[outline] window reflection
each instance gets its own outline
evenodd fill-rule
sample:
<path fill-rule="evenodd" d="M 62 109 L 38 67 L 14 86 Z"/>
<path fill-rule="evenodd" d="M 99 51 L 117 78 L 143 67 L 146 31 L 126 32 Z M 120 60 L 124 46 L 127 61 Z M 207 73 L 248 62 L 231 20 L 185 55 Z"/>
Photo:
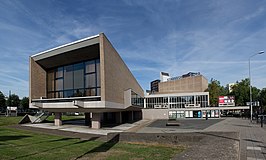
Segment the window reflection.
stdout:
<path fill-rule="evenodd" d="M 95 59 L 97 60 L 92 60 L 84 62 L 69 65 L 56 68 L 51 70 L 47 72 L 47 98 L 66 98 L 71 97 L 94 96 L 100 96 L 101 94 L 100 71 L 100 63 L 99 59 Z"/>

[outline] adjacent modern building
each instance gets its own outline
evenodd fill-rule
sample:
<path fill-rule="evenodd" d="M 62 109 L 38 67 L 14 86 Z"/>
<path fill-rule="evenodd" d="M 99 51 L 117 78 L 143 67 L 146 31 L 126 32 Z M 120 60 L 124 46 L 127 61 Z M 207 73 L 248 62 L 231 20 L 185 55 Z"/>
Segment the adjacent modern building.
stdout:
<path fill-rule="evenodd" d="M 151 90 L 155 90 L 150 94 L 145 96 L 144 103 L 144 109 L 142 110 L 143 118 L 148 119 L 167 119 L 190 118 L 206 118 L 207 115 L 210 118 L 219 118 L 221 112 L 226 111 L 239 111 L 248 109 L 248 106 L 234 106 L 234 97 L 223 96 L 224 97 L 219 97 L 219 106 L 210 107 L 209 102 L 209 92 L 205 92 L 208 87 L 208 80 L 202 75 L 198 72 L 196 73 L 190 72 L 181 76 L 175 77 L 170 77 L 169 73 L 161 72 L 160 74 L 161 80 L 156 80 L 151 82 Z M 152 88 L 158 88 L 158 91 Z"/>
<path fill-rule="evenodd" d="M 80 40 L 38 53 L 30 57 L 30 83 L 29 87 L 30 93 L 30 108 L 36 108 L 55 113 L 55 125 L 62 125 L 61 116 L 63 112 L 85 112 L 85 118 L 88 123 L 89 120 L 91 128 L 100 128 L 102 123 L 107 122 L 111 122 L 120 123 L 137 120 L 142 118 L 141 109 L 143 108 L 144 96 L 144 91 L 110 42 L 102 32 L 100 34 Z"/>
<path fill-rule="evenodd" d="M 153 81 L 150 83 L 150 92 L 153 93 L 159 92 L 159 86 L 160 80 L 158 79 Z"/>
<path fill-rule="evenodd" d="M 181 93 L 200 92 L 204 92 L 208 87 L 208 81 L 204 76 L 199 73 L 194 73 L 188 72 L 190 73 L 180 76 L 176 77 L 168 78 L 168 80 L 163 82 L 160 82 L 158 86 L 159 88 L 159 93 Z"/>

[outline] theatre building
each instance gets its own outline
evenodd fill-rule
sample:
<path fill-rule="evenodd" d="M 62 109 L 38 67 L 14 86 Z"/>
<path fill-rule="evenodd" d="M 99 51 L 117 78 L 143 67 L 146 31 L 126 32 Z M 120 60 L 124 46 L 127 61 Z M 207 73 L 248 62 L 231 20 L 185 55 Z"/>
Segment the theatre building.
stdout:
<path fill-rule="evenodd" d="M 190 72 L 181 76 L 175 77 L 170 77 L 170 73 L 162 72 L 160 74 L 160 80 L 156 80 L 151 82 L 151 90 L 156 87 L 158 90 L 150 94 L 145 96 L 145 99 L 143 113 L 143 117 L 146 119 L 167 119 L 190 118 L 205 118 L 207 113 L 209 114 L 208 117 L 219 118 L 219 109 L 209 107 L 209 92 L 204 91 L 208 88 L 208 80 L 204 76 L 199 73 Z"/>
<path fill-rule="evenodd" d="M 110 42 L 102 32 L 101 34 L 83 39 L 35 54 L 30 57 L 30 108 L 37 108 L 41 110 L 51 112 L 55 114 L 54 125 L 62 125 L 62 113 L 67 112 L 84 112 L 86 121 L 93 128 L 100 128 L 102 123 L 116 123 L 131 122 L 142 118 L 141 109 L 143 108 L 144 96 L 144 92 L 128 68 Z"/>

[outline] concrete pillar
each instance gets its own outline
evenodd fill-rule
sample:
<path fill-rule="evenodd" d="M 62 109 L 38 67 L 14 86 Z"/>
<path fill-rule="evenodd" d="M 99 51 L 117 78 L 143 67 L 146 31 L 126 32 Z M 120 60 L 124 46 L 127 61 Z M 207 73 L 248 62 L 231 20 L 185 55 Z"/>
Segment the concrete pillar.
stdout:
<path fill-rule="evenodd" d="M 122 122 L 122 113 L 120 112 L 116 112 L 116 122 L 117 124 L 121 124 Z"/>
<path fill-rule="evenodd" d="M 146 103 L 146 98 L 144 98 L 144 108 L 147 108 Z"/>
<path fill-rule="evenodd" d="M 134 111 L 131 111 L 131 122 L 134 122 Z"/>
<path fill-rule="evenodd" d="M 85 125 L 88 126 L 89 126 L 89 125 L 91 122 L 91 116 L 89 112 L 84 113 L 85 115 Z"/>
<path fill-rule="evenodd" d="M 102 128 L 101 127 L 101 117 L 102 113 L 92 113 L 91 126 L 91 128 L 96 129 Z"/>
<path fill-rule="evenodd" d="M 54 123 L 55 126 L 61 126 L 62 124 L 62 113 L 60 112 L 55 112 Z"/>

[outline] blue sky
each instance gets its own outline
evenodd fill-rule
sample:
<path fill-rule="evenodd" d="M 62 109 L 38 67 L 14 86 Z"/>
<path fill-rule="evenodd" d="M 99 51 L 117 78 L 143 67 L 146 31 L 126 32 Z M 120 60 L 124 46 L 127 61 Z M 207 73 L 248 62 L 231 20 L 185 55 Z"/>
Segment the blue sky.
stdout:
<path fill-rule="evenodd" d="M 171 76 L 177 76 L 189 72 L 200 72 L 208 79 L 214 78 L 220 81 L 222 85 L 240 80 L 248 77 L 248 60 L 249 56 L 261 50 L 266 50 L 266 1 L 260 0 L 225 0 L 221 1 L 213 0 L 167 0 L 163 1 L 149 0 L 127 0 L 113 1 L 61 0 L 8 0 L 0 2 L 0 51 L 1 55 L 0 62 L 0 91 L 7 95 L 9 90 L 21 97 L 28 96 L 29 90 L 29 70 L 28 59 L 30 55 L 76 40 L 104 32 L 112 43 L 141 85 L 144 90 L 149 89 L 149 82 L 159 78 L 159 71 L 169 72 Z M 260 89 L 266 87 L 266 54 L 253 57 L 251 62 L 252 84 Z"/>

